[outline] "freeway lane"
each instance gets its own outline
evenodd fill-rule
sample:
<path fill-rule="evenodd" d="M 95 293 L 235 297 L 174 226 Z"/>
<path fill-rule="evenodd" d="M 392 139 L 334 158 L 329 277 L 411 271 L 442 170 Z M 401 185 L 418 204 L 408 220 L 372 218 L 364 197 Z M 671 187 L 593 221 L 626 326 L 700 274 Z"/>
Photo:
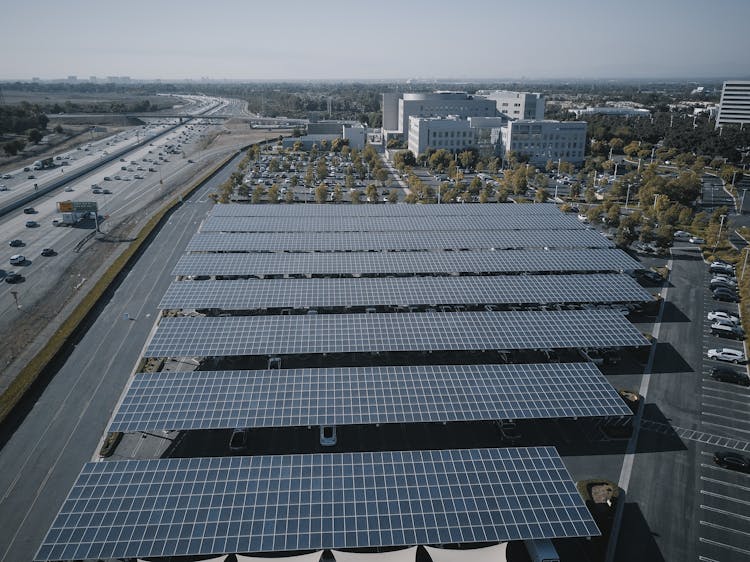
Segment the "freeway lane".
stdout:
<path fill-rule="evenodd" d="M 0 451 L 0 527 L 0 560 L 12 562 L 31 560 L 82 465 L 90 459 L 152 327 L 158 303 L 171 280 L 170 271 L 211 206 L 205 195 L 229 176 L 240 160 L 238 156 L 174 213 L 131 270 L 94 323 L 14 432 Z M 132 320 L 124 319 L 126 312 Z"/>

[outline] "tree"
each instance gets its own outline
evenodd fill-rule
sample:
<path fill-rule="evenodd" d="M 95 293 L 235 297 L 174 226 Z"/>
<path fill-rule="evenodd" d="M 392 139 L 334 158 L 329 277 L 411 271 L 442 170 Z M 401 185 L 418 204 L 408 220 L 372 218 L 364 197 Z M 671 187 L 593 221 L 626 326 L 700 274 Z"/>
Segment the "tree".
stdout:
<path fill-rule="evenodd" d="M 292 203 L 296 200 L 295 199 L 294 191 L 290 189 L 286 192 L 285 197 L 285 202 L 288 203 Z"/>
<path fill-rule="evenodd" d="M 585 190 L 584 194 L 584 198 L 587 203 L 592 203 L 597 200 L 596 199 L 596 193 L 595 189 L 591 186 L 590 186 Z"/>
<path fill-rule="evenodd" d="M 301 141 L 295 141 L 293 145 L 293 150 L 294 152 L 298 152 L 302 150 L 303 144 Z M 296 136 L 298 135 L 293 135 Z"/>
<path fill-rule="evenodd" d="M 540 203 L 545 203 L 549 198 L 549 194 L 546 188 L 541 188 L 536 190 L 535 198 L 535 202 Z"/>
<path fill-rule="evenodd" d="M 392 188 L 389 192 L 388 197 L 388 201 L 391 203 L 397 203 L 398 199 L 398 190 Z"/>
<path fill-rule="evenodd" d="M 388 179 L 389 175 L 388 171 L 382 167 L 378 167 L 375 171 L 374 177 L 377 181 L 381 183 L 381 185 L 385 186 Z"/>
<path fill-rule="evenodd" d="M 485 188 L 480 190 L 479 195 L 479 203 L 487 203 L 489 200 L 489 195 L 488 190 Z"/>
<path fill-rule="evenodd" d="M 458 160 L 461 164 L 462 168 L 467 169 L 472 169 L 477 158 L 477 154 L 471 150 L 465 150 L 458 154 Z"/>
<path fill-rule="evenodd" d="M 365 194 L 368 201 L 369 202 L 377 203 L 378 199 L 378 192 L 375 184 L 369 183 L 365 190 Z"/>
<path fill-rule="evenodd" d="M 328 168 L 327 164 L 325 160 L 321 158 L 317 163 L 316 170 L 317 176 L 319 180 L 324 180 L 328 175 Z"/>
<path fill-rule="evenodd" d="M 412 151 L 408 150 L 397 151 L 394 156 L 393 161 L 394 167 L 403 172 L 407 167 L 412 167 L 416 165 L 416 159 Z"/>
<path fill-rule="evenodd" d="M 362 194 L 359 190 L 355 189 L 351 189 L 349 193 L 350 197 L 350 200 L 352 204 L 360 204 L 361 202 L 361 198 Z"/>
<path fill-rule="evenodd" d="M 261 185 L 257 185 L 254 189 L 252 194 L 252 198 L 251 200 L 253 204 L 261 203 L 263 198 L 265 194 L 265 188 Z"/>
<path fill-rule="evenodd" d="M 341 202 L 343 198 L 343 192 L 341 187 L 338 183 L 334 186 L 333 193 L 333 200 L 336 204 L 337 203 Z"/>
<path fill-rule="evenodd" d="M 327 196 L 328 190 L 325 184 L 321 183 L 315 190 L 315 199 L 316 203 L 320 204 L 325 203 Z"/>
<path fill-rule="evenodd" d="M 37 144 L 41 141 L 43 137 L 42 132 L 35 128 L 33 128 L 28 131 L 27 136 L 30 142 Z"/>
<path fill-rule="evenodd" d="M 267 193 L 268 201 L 269 203 L 274 204 L 278 203 L 279 195 L 279 186 L 274 183 L 269 189 Z"/>
<path fill-rule="evenodd" d="M 269 163 L 268 166 L 268 171 L 271 173 L 275 173 L 279 171 L 280 167 L 279 162 L 277 158 L 272 158 Z"/>
<path fill-rule="evenodd" d="M 7 154 L 11 156 L 15 156 L 19 152 L 25 147 L 25 140 L 17 139 L 12 141 L 8 142 L 3 145 L 3 149 Z"/>
<path fill-rule="evenodd" d="M 579 182 L 576 181 L 571 184 L 569 190 L 569 195 L 570 199 L 575 200 L 577 200 L 580 196 L 580 190 L 581 186 Z"/>
<path fill-rule="evenodd" d="M 553 172 L 555 169 L 555 163 L 552 159 L 548 159 L 546 163 L 545 168 L 546 172 Z"/>
<path fill-rule="evenodd" d="M 61 124 L 57 124 L 54 129 L 54 132 L 60 134 L 61 134 L 65 131 L 64 130 Z"/>

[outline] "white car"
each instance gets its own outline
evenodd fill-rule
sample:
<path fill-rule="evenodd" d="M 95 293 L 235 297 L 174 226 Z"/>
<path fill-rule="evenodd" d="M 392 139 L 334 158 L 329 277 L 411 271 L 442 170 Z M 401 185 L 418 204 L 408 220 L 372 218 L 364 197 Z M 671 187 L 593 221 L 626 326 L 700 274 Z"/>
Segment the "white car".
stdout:
<path fill-rule="evenodd" d="M 11 265 L 23 265 L 26 261 L 26 260 L 25 256 L 19 254 L 17 255 L 12 255 L 9 260 Z"/>
<path fill-rule="evenodd" d="M 725 311 L 719 310 L 715 310 L 708 313 L 707 318 L 709 321 L 716 322 L 729 322 L 735 324 L 739 324 L 739 318 L 732 314 Z"/>
<path fill-rule="evenodd" d="M 675 239 L 682 240 L 689 239 L 693 237 L 693 235 L 688 232 L 684 231 L 678 230 L 673 235 Z"/>
<path fill-rule="evenodd" d="M 578 214 L 577 218 L 578 218 L 579 221 L 586 223 L 588 222 L 588 219 L 586 215 L 584 214 Z"/>
<path fill-rule="evenodd" d="M 688 241 L 692 244 L 704 244 L 706 243 L 705 239 L 698 237 L 693 236 L 688 239 Z"/>
<path fill-rule="evenodd" d="M 709 349 L 707 353 L 708 358 L 720 361 L 736 363 L 745 362 L 745 357 L 742 351 L 730 348 L 719 348 L 715 349 Z"/>

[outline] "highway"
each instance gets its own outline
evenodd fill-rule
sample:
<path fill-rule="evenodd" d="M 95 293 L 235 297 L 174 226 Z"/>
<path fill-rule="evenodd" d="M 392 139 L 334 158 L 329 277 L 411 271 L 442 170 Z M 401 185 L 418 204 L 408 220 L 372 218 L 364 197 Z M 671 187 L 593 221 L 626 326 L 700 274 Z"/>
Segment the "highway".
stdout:
<path fill-rule="evenodd" d="M 170 271 L 212 204 L 205 196 L 236 169 L 238 157 L 181 206 L 171 217 L 137 262 L 59 371 L 35 400 L 30 411 L 11 435 L 2 434 L 1 440 L 7 442 L 0 451 L 0 518 L 3 522 L 0 532 L 0 561 L 30 561 L 83 464 L 90 460 L 113 409 L 127 381 L 154 322 L 153 313 L 171 280 Z"/>

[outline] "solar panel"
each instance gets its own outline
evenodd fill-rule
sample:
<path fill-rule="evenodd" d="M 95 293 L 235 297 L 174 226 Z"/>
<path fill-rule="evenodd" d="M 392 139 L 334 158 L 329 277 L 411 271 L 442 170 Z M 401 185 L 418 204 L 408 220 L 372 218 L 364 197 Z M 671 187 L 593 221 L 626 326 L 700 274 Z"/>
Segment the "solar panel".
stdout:
<path fill-rule="evenodd" d="M 329 233 L 196 233 L 188 244 L 187 251 L 206 252 L 337 251 L 402 250 L 445 249 L 471 249 L 572 248 L 602 248 L 613 247 L 612 243 L 595 230 L 578 230 L 521 231 L 507 230 L 485 231 L 459 231 L 371 232 Z"/>
<path fill-rule="evenodd" d="M 557 215 L 561 213 L 556 205 L 550 204 L 427 204 L 382 204 L 344 205 L 323 204 L 279 205 L 223 204 L 216 204 L 211 211 L 211 216 L 259 216 L 263 217 L 286 216 L 310 217 L 321 216 L 349 217 L 354 216 L 366 217 L 391 216 L 462 216 L 473 215 L 477 216 L 520 215 Z"/>
<path fill-rule="evenodd" d="M 361 367 L 248 371 L 207 371 L 144 373 L 136 375 L 124 397 L 109 429 L 113 432 L 212 429 L 243 427 L 267 427 L 438 422 L 485 420 L 607 416 L 631 416 L 631 411 L 595 366 L 590 363 L 554 363 L 550 364 L 519 364 Z"/>
<path fill-rule="evenodd" d="M 548 230 L 557 229 L 580 230 L 585 228 L 574 216 L 559 214 L 542 214 L 529 221 L 529 215 L 515 215 L 505 214 L 496 216 L 481 216 L 471 215 L 466 216 L 362 217 L 337 217 L 333 216 L 319 217 L 227 217 L 217 216 L 209 217 L 201 226 L 201 232 L 344 232 L 367 231 L 440 231 L 463 230 Z"/>
<path fill-rule="evenodd" d="M 35 557 L 36 561 L 126 558 L 288 551 L 331 548 L 357 548 L 429 544 L 491 542 L 540 538 L 596 536 L 600 533 L 556 450 L 552 447 L 438 450 L 114 461 L 85 464 Z"/>
<path fill-rule="evenodd" d="M 630 277 L 623 274 L 593 274 L 589 275 L 478 276 L 444 277 L 280 279 L 262 280 L 179 281 L 171 284 L 159 305 L 160 309 L 194 309 L 251 310 L 273 308 L 307 308 L 330 307 L 509 304 L 528 305 L 591 303 L 631 303 L 652 301 L 652 296 Z"/>
<path fill-rule="evenodd" d="M 191 317 L 163 318 L 147 347 L 144 357 L 166 357 L 264 355 L 287 354 L 447 350 L 496 350 L 644 346 L 650 344 L 620 313 L 609 310 L 569 310 L 565 311 L 474 312 L 327 314 L 295 316 Z"/>
<path fill-rule="evenodd" d="M 173 275 L 274 275 L 297 274 L 329 275 L 346 274 L 401 274 L 480 273 L 622 271 L 639 269 L 640 265 L 623 251 L 614 249 L 594 250 L 560 250 L 550 251 L 528 250 L 473 252 L 391 252 L 263 254 L 186 254 L 181 257 L 173 270 Z"/>

